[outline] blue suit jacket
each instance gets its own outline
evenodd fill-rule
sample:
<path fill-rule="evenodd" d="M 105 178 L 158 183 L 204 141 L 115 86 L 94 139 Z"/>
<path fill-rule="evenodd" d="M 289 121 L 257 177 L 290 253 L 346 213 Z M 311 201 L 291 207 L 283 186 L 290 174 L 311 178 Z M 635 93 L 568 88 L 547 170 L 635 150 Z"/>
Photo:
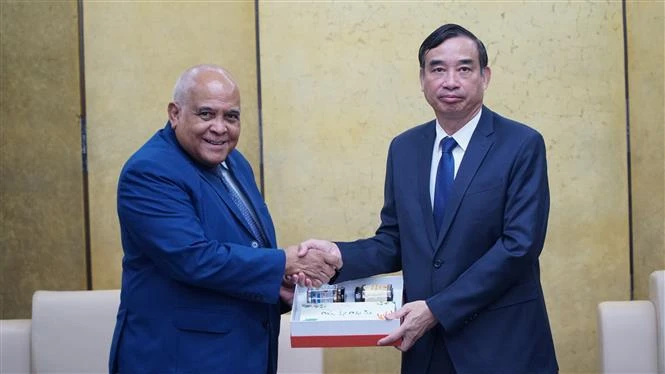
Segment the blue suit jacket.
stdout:
<path fill-rule="evenodd" d="M 453 195 L 445 207 L 443 222 L 438 237 L 435 230 L 429 188 L 431 157 L 435 136 L 435 120 L 411 129 L 396 137 L 391 143 L 387 162 L 384 204 L 381 213 L 381 224 L 374 237 L 350 243 L 338 243 L 342 252 L 344 265 L 336 281 L 402 270 L 405 283 L 405 302 L 425 300 L 439 322 L 438 326 L 427 333 L 403 356 L 402 371 L 408 373 L 445 373 L 452 362 L 457 373 L 550 373 L 558 370 L 540 279 L 538 259 L 544 244 L 549 208 L 549 194 L 544 140 L 539 133 L 526 126 L 502 117 L 484 107 L 479 123 L 470 141 L 455 179 Z M 437 367 L 429 366 L 434 353 L 437 363 L 448 363 Z"/>
<path fill-rule="evenodd" d="M 279 289 L 285 266 L 285 254 L 279 249 L 256 248 L 256 242 L 237 208 L 223 188 L 215 185 L 219 180 L 204 167 L 193 161 L 180 147 L 169 123 L 158 132 L 127 161 L 121 173 L 118 186 L 118 210 L 124 251 L 121 299 L 111 350 L 109 368 L 110 372 L 145 373 L 276 373 L 277 347 L 280 312 Z M 238 151 L 233 150 L 225 160 L 254 208 L 272 248 L 276 246 L 274 228 L 266 206 L 256 186 L 250 165 Z"/>

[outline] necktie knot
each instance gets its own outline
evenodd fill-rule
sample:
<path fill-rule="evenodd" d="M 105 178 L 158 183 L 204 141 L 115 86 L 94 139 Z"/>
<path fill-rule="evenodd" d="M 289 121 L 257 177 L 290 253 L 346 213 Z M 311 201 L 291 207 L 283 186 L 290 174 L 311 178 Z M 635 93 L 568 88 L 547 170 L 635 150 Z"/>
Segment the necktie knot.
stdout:
<path fill-rule="evenodd" d="M 453 137 L 447 136 L 441 140 L 441 141 L 440 145 L 443 153 L 451 153 L 453 149 L 457 146 L 457 144 Z"/>

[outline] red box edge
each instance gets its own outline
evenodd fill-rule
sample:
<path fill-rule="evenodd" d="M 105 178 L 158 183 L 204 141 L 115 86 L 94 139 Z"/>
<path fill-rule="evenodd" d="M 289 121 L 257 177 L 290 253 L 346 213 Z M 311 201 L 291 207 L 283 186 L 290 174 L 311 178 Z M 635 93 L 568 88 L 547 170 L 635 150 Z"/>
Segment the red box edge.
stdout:
<path fill-rule="evenodd" d="M 344 335 L 322 336 L 291 336 L 291 348 L 303 348 L 320 347 L 324 348 L 345 347 L 377 346 L 377 341 L 386 336 L 387 335 Z M 399 340 L 393 343 L 392 346 L 397 346 L 401 344 L 401 338 Z"/>

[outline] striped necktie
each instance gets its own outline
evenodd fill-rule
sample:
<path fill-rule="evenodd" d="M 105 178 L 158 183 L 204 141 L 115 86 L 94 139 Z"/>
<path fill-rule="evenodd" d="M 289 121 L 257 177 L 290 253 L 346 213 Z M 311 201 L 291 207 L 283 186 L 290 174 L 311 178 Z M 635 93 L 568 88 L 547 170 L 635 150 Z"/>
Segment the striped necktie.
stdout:
<path fill-rule="evenodd" d="M 217 175 L 221 180 L 229 193 L 232 201 L 236 205 L 255 239 L 256 239 L 260 247 L 265 247 L 267 242 L 262 234 L 258 220 L 252 208 L 248 205 L 248 201 L 240 195 L 243 193 L 239 190 L 239 184 L 234 181 L 232 176 L 229 170 L 220 164 L 217 168 Z"/>

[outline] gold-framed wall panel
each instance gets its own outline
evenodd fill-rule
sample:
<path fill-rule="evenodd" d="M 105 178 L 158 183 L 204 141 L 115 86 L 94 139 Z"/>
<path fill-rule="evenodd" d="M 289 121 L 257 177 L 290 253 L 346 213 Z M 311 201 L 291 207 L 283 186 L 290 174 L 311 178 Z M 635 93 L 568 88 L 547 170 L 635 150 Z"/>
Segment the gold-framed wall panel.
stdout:
<path fill-rule="evenodd" d="M 30 318 L 33 292 L 40 289 L 59 290 L 86 289 L 86 270 L 83 207 L 83 194 L 80 127 L 79 123 L 80 103 L 78 52 L 78 16 L 75 2 L 32 2 L 0 1 L 0 224 L 0 319 Z"/>
<path fill-rule="evenodd" d="M 627 183 L 623 80 L 621 4 L 613 2 L 579 3 L 442 3 L 438 4 L 337 2 L 305 4 L 265 2 L 260 4 L 265 132 L 266 194 L 282 246 L 313 236 L 342 240 L 371 235 L 378 223 L 388 142 L 399 132 L 433 117 L 419 91 L 415 56 L 421 40 L 440 23 L 459 22 L 478 34 L 488 46 L 493 76 L 485 101 L 492 109 L 533 126 L 544 134 L 548 148 L 552 202 L 549 233 L 542 259 L 543 280 L 562 372 L 591 372 L 596 370 L 595 304 L 603 300 L 628 300 Z M 85 277 L 80 150 L 76 3 L 1 2 L 1 117 L 2 284 L 15 283 L 0 294 L 1 318 L 28 318 L 33 289 L 84 289 Z M 243 131 L 240 148 L 253 164 L 258 180 L 259 152 L 253 3 L 102 3 L 85 1 L 84 6 L 93 263 L 94 288 L 119 288 L 121 250 L 115 212 L 115 186 L 121 164 L 163 123 L 174 80 L 183 69 L 198 62 L 217 62 L 229 68 L 240 83 L 243 100 Z M 663 199 L 663 2 L 626 2 L 631 138 L 635 298 L 646 298 L 648 273 L 665 265 Z M 326 372 L 398 372 L 399 357 L 394 349 L 326 350 Z M 56 139 L 46 145 L 34 142 L 34 126 L 40 128 L 40 138 Z"/>
<path fill-rule="evenodd" d="M 419 89 L 417 51 L 422 40 L 439 25 L 448 22 L 461 23 L 477 34 L 488 47 L 493 75 L 485 100 L 491 109 L 537 128 L 544 136 L 547 144 L 552 205 L 547 240 L 541 259 L 542 276 L 561 372 L 579 373 L 597 371 L 596 307 L 599 301 L 629 298 L 627 161 L 626 154 L 622 18 L 621 3 L 607 1 L 590 3 L 526 2 L 377 3 L 335 2 L 313 3 L 261 2 L 259 7 L 261 47 L 266 198 L 274 218 L 281 245 L 288 245 L 310 237 L 344 240 L 370 236 L 379 224 L 388 143 L 400 132 L 434 118 Z M 326 373 L 399 372 L 399 354 L 394 350 L 369 348 L 325 350 Z"/>
<path fill-rule="evenodd" d="M 631 186 L 632 210 L 634 299 L 649 299 L 649 275 L 656 270 L 665 269 L 665 113 L 665 95 L 664 91 L 665 79 L 665 32 L 664 28 L 665 4 L 662 0 L 661 1 L 626 2 L 627 54 L 627 70 L 629 86 L 630 128 L 631 150 L 630 154 L 632 182 Z"/>
<path fill-rule="evenodd" d="M 97 289 L 120 288 L 122 250 L 116 208 L 117 179 L 124 162 L 153 134 L 165 125 L 167 118 L 166 110 L 177 77 L 188 67 L 202 63 L 212 63 L 221 65 L 228 69 L 239 84 L 241 94 L 242 116 L 242 131 L 238 147 L 253 165 L 258 180 L 259 153 L 254 2 L 101 2 L 85 1 L 84 6 L 85 36 L 85 62 L 88 127 L 91 244 L 93 288 Z"/>

